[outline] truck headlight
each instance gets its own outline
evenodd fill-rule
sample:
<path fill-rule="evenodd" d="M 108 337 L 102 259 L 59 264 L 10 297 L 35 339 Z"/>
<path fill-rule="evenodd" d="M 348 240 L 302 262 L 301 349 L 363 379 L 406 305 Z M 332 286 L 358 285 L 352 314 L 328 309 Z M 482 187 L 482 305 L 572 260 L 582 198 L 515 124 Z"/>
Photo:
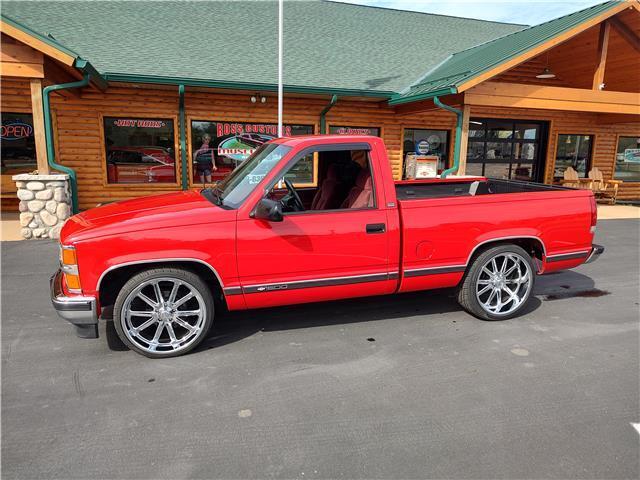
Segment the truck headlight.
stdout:
<path fill-rule="evenodd" d="M 82 293 L 79 275 L 76 251 L 74 247 L 60 245 L 60 264 L 67 287 L 71 293 Z"/>

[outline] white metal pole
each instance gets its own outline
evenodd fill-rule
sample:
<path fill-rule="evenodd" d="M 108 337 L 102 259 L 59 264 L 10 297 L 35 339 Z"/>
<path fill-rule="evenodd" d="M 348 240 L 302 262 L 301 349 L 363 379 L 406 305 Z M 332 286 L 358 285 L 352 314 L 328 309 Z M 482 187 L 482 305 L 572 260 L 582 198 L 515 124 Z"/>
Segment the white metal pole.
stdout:
<path fill-rule="evenodd" d="M 278 23 L 278 137 L 283 137 L 283 58 L 283 4 L 284 0 L 279 0 Z"/>

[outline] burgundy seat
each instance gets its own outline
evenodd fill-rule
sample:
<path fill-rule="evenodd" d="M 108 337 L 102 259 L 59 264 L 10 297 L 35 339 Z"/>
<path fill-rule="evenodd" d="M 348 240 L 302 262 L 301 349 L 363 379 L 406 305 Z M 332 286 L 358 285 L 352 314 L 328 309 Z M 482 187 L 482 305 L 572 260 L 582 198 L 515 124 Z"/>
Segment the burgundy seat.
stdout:
<path fill-rule="evenodd" d="M 367 169 L 363 169 L 358 175 L 355 184 L 351 189 L 347 197 L 342 204 L 340 208 L 362 208 L 373 207 L 372 181 L 370 171 Z"/>
<path fill-rule="evenodd" d="M 336 166 L 332 164 L 329 167 L 325 178 L 321 184 L 313 199 L 311 206 L 311 210 L 324 210 L 336 208 L 340 200 L 339 196 L 340 190 L 340 183 L 338 179 L 338 174 Z"/>

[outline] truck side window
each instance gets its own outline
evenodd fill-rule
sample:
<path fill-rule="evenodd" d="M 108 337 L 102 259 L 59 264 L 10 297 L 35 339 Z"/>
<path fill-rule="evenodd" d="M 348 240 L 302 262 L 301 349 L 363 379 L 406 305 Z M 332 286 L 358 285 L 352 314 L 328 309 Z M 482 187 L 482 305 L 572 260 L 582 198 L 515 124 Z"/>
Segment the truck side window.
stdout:
<path fill-rule="evenodd" d="M 283 201 L 283 212 L 305 212 L 375 208 L 375 198 L 370 158 L 368 150 L 339 150 L 337 151 L 321 151 L 312 153 L 298 160 L 284 175 L 284 179 L 276 184 L 268 196 L 272 199 Z M 299 172 L 301 165 L 317 164 L 317 171 L 314 176 L 317 180 L 314 186 L 293 184 L 291 173 Z M 295 189 L 295 193 L 289 191 L 284 180 L 289 180 L 289 184 Z M 309 156 L 317 156 L 317 162 L 309 162 Z M 299 198 L 300 202 L 294 199 L 296 193 Z"/>

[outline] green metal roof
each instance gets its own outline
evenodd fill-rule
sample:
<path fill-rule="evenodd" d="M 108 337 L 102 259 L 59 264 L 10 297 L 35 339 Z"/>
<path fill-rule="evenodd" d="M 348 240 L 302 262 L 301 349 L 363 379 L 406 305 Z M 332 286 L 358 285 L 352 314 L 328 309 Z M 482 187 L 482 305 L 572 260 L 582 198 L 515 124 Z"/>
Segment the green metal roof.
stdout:
<path fill-rule="evenodd" d="M 251 88 L 270 90 L 277 82 L 277 2 L 271 1 L 20 1 L 2 0 L 2 13 L 87 60 L 108 80 Z M 522 29 L 522 25 L 509 24 L 324 1 L 287 1 L 285 5 L 285 57 L 284 82 L 288 91 L 326 92 L 390 97 L 403 90 L 454 53 Z"/>
<path fill-rule="evenodd" d="M 512 33 L 451 55 L 448 59 L 432 70 L 416 83 L 400 94 L 393 96 L 389 103 L 394 104 L 406 103 L 449 93 L 456 93 L 459 86 L 463 83 L 493 68 L 550 40 L 566 31 L 600 15 L 615 7 L 621 6 L 619 1 L 609 1 L 553 20 Z"/>

